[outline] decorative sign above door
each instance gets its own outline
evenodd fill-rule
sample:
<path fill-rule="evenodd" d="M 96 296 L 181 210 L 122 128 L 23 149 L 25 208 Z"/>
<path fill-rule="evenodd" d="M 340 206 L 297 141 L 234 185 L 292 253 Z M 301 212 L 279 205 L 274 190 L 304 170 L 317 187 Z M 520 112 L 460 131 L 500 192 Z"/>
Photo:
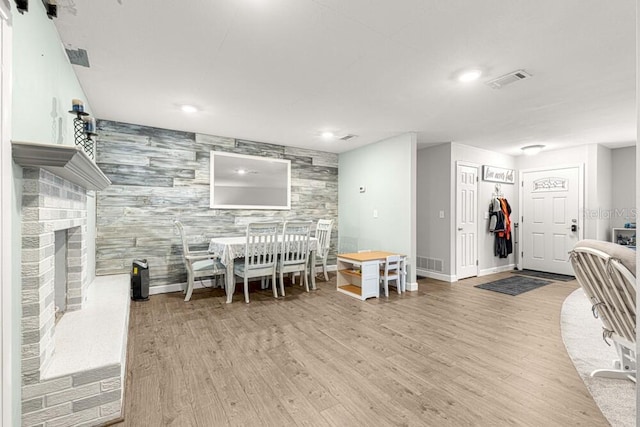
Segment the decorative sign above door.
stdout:
<path fill-rule="evenodd" d="M 566 179 L 557 177 L 547 177 L 533 181 L 533 187 L 532 191 L 535 192 L 564 191 L 568 191 L 568 182 Z"/>
<path fill-rule="evenodd" d="M 493 166 L 483 165 L 483 180 L 486 181 L 496 182 L 510 184 L 515 184 L 515 171 L 512 169 L 507 169 Z"/>

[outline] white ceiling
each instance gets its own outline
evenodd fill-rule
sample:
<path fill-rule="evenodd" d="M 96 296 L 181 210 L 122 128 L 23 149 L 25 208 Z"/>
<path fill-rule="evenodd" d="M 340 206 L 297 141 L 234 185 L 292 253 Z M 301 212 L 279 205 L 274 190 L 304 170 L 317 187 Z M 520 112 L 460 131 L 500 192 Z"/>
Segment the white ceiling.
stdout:
<path fill-rule="evenodd" d="M 567 0 L 209 0 L 58 0 L 58 17 L 55 22 L 66 47 L 87 49 L 91 68 L 74 66 L 94 113 L 97 118 L 337 152 L 341 152 L 405 132 L 417 131 L 419 146 L 452 141 L 519 156 L 522 145 L 543 144 L 549 149 L 595 142 L 619 147 L 636 143 L 635 55 L 635 0 Z M 534 77 L 494 90 L 483 82 L 522 68 Z M 485 73 L 478 82 L 462 84 L 454 79 L 458 71 L 477 66 Z M 318 133 L 324 130 L 359 135 L 348 142 L 323 140 Z M 189 115 L 180 111 L 180 104 L 194 104 L 202 111 Z"/>

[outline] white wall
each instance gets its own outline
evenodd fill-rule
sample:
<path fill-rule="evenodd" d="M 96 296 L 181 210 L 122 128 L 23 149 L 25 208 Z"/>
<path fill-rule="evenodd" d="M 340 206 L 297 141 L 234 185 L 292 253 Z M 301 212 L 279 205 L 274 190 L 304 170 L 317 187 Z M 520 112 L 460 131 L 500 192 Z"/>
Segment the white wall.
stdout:
<path fill-rule="evenodd" d="M 456 162 L 461 161 L 478 165 L 480 177 L 478 189 L 478 211 L 479 215 L 478 222 L 478 257 L 480 274 L 487 274 L 515 267 L 515 259 L 514 254 L 502 259 L 493 255 L 495 238 L 493 234 L 488 232 L 489 221 L 484 212 L 488 212 L 489 204 L 495 191 L 496 183 L 482 180 L 482 166 L 486 165 L 509 169 L 516 169 L 516 158 L 511 156 L 460 144 L 453 143 L 451 159 L 452 169 L 451 178 L 452 186 L 451 193 L 455 196 Z M 518 222 L 518 188 L 516 184 L 501 184 L 500 189 L 511 207 L 512 211 L 510 218 L 513 223 Z M 451 218 L 450 239 L 453 243 L 456 238 L 455 208 L 456 200 L 454 196 L 451 201 L 451 207 L 453 214 Z M 455 260 L 456 256 L 455 245 L 451 245 L 451 258 L 453 266 L 453 270 L 455 274 Z M 511 233 L 513 239 L 516 233 Z M 514 244 L 514 253 L 516 249 Z"/>
<path fill-rule="evenodd" d="M 596 198 L 593 202 L 603 214 L 598 216 L 594 223 L 596 240 L 611 241 L 611 220 L 613 203 L 612 202 L 612 154 L 610 149 L 596 143 L 595 147 L 597 164 L 596 169 Z M 589 221 L 588 217 L 585 222 L 589 225 Z"/>
<path fill-rule="evenodd" d="M 626 220 L 635 221 L 637 217 L 636 207 L 637 208 L 635 195 L 636 191 L 637 176 L 636 171 L 636 146 L 612 149 L 612 202 L 613 214 L 611 220 L 611 227 L 623 227 Z"/>
<path fill-rule="evenodd" d="M 534 156 L 520 156 L 516 158 L 517 170 L 580 165 L 584 165 L 584 184 L 585 188 L 583 212 L 585 218 L 583 234 L 584 238 L 607 240 L 607 233 L 609 229 L 609 222 L 608 217 L 611 206 L 610 196 L 604 193 L 610 193 L 611 183 L 611 155 L 609 149 L 598 144 L 576 146 L 560 150 L 544 151 Z M 598 194 L 600 189 L 604 194 Z"/>
<path fill-rule="evenodd" d="M 47 18 L 42 2 L 29 2 L 29 12 L 23 14 L 13 13 L 12 55 L 12 73 L 11 140 L 70 145 L 74 145 L 72 115 L 66 113 L 71 107 L 71 99 L 76 98 L 87 100 L 69 62 L 52 20 Z M 17 291 L 13 293 L 12 332 L 13 337 L 12 350 L 12 371 L 14 407 L 13 416 L 16 423 L 20 420 L 21 350 L 20 341 L 21 307 L 21 222 L 22 168 L 13 163 L 11 181 L 12 194 L 11 201 L 11 220 L 13 232 L 11 246 L 12 288 Z M 88 256 L 90 264 L 95 265 L 95 253 L 89 252 Z M 87 230 L 90 241 L 95 238 L 95 228 Z M 90 107 L 85 101 L 85 110 L 91 112 Z M 93 280 L 93 270 L 88 280 Z"/>
<path fill-rule="evenodd" d="M 338 253 L 353 252 L 361 249 L 384 250 L 407 254 L 410 258 L 410 282 L 415 283 L 415 180 L 416 136 L 413 132 L 388 139 L 347 152 L 339 155 L 339 244 Z M 362 193 L 358 189 L 362 186 L 366 187 L 366 191 Z M 374 210 L 378 212 L 374 219 Z"/>

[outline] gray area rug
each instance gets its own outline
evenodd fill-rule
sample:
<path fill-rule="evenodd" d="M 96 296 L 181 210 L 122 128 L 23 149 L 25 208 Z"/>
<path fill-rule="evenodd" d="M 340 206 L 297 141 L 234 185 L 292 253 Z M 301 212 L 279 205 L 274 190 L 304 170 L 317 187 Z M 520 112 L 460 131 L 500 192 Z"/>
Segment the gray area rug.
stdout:
<path fill-rule="evenodd" d="M 481 289 L 489 290 L 515 296 L 552 283 L 551 281 L 544 280 L 518 275 L 479 285 L 474 286 Z"/>
<path fill-rule="evenodd" d="M 562 282 L 570 281 L 575 279 L 575 277 L 570 275 L 557 274 L 553 273 L 539 271 L 523 269 L 524 270 L 516 270 L 512 271 L 513 274 L 517 274 L 522 275 L 534 277 L 556 281 L 564 281 Z"/>
<path fill-rule="evenodd" d="M 602 378 L 594 378 L 589 375 L 593 370 L 603 368 L 610 368 L 617 357 L 617 353 L 613 347 L 609 347 L 602 339 L 602 325 L 599 319 L 594 318 L 591 311 L 591 305 L 581 287 L 567 297 L 563 305 L 561 315 L 561 332 L 567 351 L 577 370 L 600 409 L 613 427 L 636 426 L 635 384 L 627 380 L 617 380 Z"/>

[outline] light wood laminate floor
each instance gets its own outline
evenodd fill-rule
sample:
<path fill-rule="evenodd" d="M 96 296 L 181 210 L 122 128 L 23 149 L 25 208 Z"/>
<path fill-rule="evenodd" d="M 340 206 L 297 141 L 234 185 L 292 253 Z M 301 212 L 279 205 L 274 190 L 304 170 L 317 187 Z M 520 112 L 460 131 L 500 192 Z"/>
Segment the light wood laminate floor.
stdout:
<path fill-rule="evenodd" d="M 330 282 L 318 281 L 318 290 L 307 294 L 299 286 L 288 286 L 285 299 L 274 300 L 271 290 L 251 292 L 251 304 L 244 303 L 240 294 L 235 295 L 233 304 L 225 304 L 222 290 L 196 289 L 191 302 L 185 303 L 181 293 L 152 296 L 149 302 L 132 303 L 129 336 L 124 426 L 260 426 L 358 426 L 410 425 L 431 426 L 608 426 L 569 359 L 560 335 L 560 313 L 563 300 L 578 286 L 576 282 L 557 282 L 515 297 L 478 289 L 472 286 L 511 275 L 502 273 L 450 284 L 427 279 L 420 280 L 419 291 L 398 295 L 390 290 L 390 297 L 362 302 L 335 291 L 335 274 Z"/>

